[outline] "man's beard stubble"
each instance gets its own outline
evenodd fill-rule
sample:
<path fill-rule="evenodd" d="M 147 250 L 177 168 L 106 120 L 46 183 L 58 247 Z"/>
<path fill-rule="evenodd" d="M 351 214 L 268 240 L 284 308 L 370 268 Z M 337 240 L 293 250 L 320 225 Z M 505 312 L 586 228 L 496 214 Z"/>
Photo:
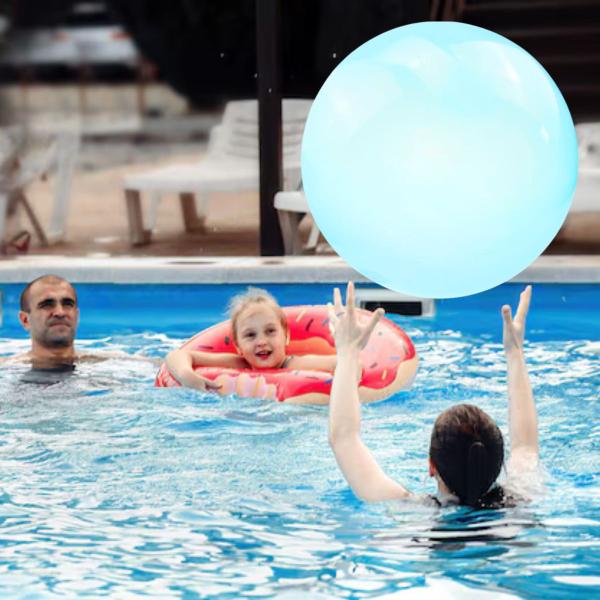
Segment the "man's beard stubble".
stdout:
<path fill-rule="evenodd" d="M 66 348 L 72 345 L 74 339 L 75 333 L 74 329 L 67 324 L 61 321 L 54 322 L 56 323 L 51 323 L 48 329 L 44 333 L 38 341 L 43 346 L 48 349 Z M 50 327 L 59 322 L 70 330 L 66 333 L 54 335 Z"/>

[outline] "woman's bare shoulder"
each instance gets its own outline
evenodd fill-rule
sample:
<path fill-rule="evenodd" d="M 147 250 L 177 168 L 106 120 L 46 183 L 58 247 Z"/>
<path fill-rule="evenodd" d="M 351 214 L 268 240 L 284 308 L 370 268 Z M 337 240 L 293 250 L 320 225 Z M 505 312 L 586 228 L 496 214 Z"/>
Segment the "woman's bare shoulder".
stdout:
<path fill-rule="evenodd" d="M 522 460 L 514 461 L 509 461 L 507 466 L 506 479 L 503 486 L 507 500 L 511 498 L 514 504 L 526 503 L 544 494 L 545 489 L 546 473 L 542 465 L 536 456 L 532 456 L 527 460 L 522 456 Z"/>

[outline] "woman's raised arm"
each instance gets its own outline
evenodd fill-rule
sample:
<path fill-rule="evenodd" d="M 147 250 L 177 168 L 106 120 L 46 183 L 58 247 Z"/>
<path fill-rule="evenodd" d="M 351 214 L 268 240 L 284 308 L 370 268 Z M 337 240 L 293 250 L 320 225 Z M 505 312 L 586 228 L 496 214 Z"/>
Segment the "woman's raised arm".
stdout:
<path fill-rule="evenodd" d="M 512 318 L 510 306 L 506 305 L 502 307 L 504 349 L 507 362 L 507 369 L 509 404 L 509 424 L 510 446 L 509 471 L 516 472 L 530 469 L 537 466 L 539 454 L 537 418 L 537 413 L 524 356 L 524 336 L 526 319 L 530 303 L 532 290 L 531 286 L 527 286 L 520 296 L 520 300 L 515 317 Z"/>
<path fill-rule="evenodd" d="M 334 294 L 334 306 L 329 305 L 330 322 L 336 344 L 337 360 L 331 391 L 329 407 L 329 442 L 341 471 L 356 496 L 366 501 L 379 501 L 406 498 L 411 494 L 401 485 L 386 475 L 360 437 L 361 409 L 358 391 L 358 385 L 360 377 L 359 354 L 383 313 L 382 309 L 377 310 L 368 324 L 364 326 L 358 324 L 354 308 L 354 288 L 351 281 L 347 287 L 346 309 L 342 306 L 340 291 L 336 288 Z"/>

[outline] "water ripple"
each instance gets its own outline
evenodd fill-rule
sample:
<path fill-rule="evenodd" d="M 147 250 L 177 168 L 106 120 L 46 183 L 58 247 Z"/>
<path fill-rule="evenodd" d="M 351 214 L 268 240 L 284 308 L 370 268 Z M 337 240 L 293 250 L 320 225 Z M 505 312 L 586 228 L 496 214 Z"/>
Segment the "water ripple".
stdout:
<path fill-rule="evenodd" d="M 597 424 L 598 344 L 580 339 L 574 342 L 534 342 L 526 347 L 539 411 L 541 450 L 546 472 L 546 493 L 525 507 L 483 512 L 405 504 L 364 505 L 349 492 L 328 449 L 326 411 L 321 407 L 288 406 L 233 397 L 223 398 L 184 389 L 161 390 L 151 387 L 155 369 L 151 363 L 113 360 L 80 368 L 75 378 L 44 388 L 18 383 L 24 368 L 6 369 L 0 376 L 3 401 L 0 425 L 0 464 L 3 472 L 0 500 L 0 596 L 5 597 L 185 597 L 370 598 L 436 596 L 453 591 L 458 597 L 591 596 L 597 587 L 599 523 L 598 467 L 600 428 Z M 506 371 L 498 342 L 448 329 L 436 332 L 416 328 L 411 332 L 423 361 L 414 388 L 387 401 L 364 407 L 363 435 L 386 470 L 416 491 L 432 493 L 435 487 L 427 476 L 427 443 L 436 415 L 454 402 L 474 402 L 486 409 L 507 432 Z M 180 342 L 163 335 L 145 334 L 88 340 L 86 347 L 156 356 Z M 9 340 L 3 351 L 22 349 L 23 343 Z"/>

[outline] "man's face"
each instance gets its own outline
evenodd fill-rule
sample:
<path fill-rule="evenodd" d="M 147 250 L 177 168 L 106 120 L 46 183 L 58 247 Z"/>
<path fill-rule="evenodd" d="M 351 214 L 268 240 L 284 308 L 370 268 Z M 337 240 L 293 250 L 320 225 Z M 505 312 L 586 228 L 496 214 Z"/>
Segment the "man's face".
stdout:
<path fill-rule="evenodd" d="M 38 282 L 32 286 L 29 292 L 29 312 L 20 311 L 19 318 L 24 328 L 29 332 L 32 339 L 43 347 L 50 348 L 70 347 L 74 340 L 79 318 L 79 311 L 77 307 L 75 294 L 71 285 L 67 282 L 55 283 Z"/>

